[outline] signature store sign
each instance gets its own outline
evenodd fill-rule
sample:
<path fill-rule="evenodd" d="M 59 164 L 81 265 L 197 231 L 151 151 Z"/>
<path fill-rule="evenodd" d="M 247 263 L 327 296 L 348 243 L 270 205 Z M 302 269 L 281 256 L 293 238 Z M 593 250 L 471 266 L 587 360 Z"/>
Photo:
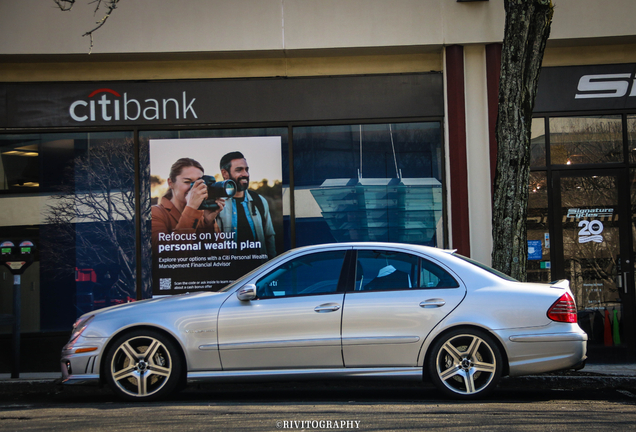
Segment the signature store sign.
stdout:
<path fill-rule="evenodd" d="M 602 235 L 604 228 L 603 220 L 611 220 L 614 214 L 614 208 L 601 208 L 587 209 L 573 208 L 568 209 L 567 218 L 579 219 L 583 219 L 577 224 L 580 229 L 578 233 L 578 243 L 586 243 L 591 242 L 598 243 L 602 243 L 604 239 Z"/>

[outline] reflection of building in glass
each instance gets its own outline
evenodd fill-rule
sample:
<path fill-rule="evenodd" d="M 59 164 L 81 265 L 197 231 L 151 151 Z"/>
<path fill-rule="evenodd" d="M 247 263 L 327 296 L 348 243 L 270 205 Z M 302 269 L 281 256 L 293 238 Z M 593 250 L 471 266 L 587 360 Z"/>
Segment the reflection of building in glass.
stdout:
<path fill-rule="evenodd" d="M 318 189 L 311 189 L 312 194 L 320 207 L 324 218 L 337 241 L 387 241 L 436 245 L 436 229 L 442 215 L 442 192 L 441 183 L 433 178 L 382 178 L 380 179 L 326 179 Z"/>

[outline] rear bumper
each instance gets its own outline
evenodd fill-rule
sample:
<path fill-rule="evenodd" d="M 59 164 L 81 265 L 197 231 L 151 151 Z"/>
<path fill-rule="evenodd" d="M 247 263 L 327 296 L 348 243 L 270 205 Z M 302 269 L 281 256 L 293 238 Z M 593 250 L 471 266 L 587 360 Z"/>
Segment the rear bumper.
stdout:
<path fill-rule="evenodd" d="M 516 376 L 549 372 L 566 369 L 580 368 L 587 358 L 587 343 L 588 335 L 576 326 L 573 331 L 546 333 L 510 334 L 507 342 L 509 366 L 509 376 Z"/>

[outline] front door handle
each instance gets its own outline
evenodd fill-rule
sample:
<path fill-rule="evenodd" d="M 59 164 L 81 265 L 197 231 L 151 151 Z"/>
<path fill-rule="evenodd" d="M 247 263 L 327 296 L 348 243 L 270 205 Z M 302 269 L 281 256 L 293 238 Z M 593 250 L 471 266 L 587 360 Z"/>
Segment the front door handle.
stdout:
<path fill-rule="evenodd" d="M 323 304 L 316 307 L 315 308 L 314 310 L 319 313 L 323 313 L 330 312 L 338 311 L 340 309 L 340 305 L 339 304 L 331 303 L 326 303 L 328 304 Z"/>
<path fill-rule="evenodd" d="M 441 307 L 445 305 L 445 300 L 437 298 L 433 298 L 435 299 L 428 299 L 420 303 L 420 307 L 425 308 L 430 308 Z"/>

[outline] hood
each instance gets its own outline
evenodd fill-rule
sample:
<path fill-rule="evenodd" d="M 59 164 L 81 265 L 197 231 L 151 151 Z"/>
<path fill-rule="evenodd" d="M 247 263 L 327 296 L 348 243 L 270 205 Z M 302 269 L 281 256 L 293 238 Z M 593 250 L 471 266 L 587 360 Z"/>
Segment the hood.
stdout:
<path fill-rule="evenodd" d="M 102 309 L 82 315 L 85 317 L 95 315 L 84 334 L 85 337 L 101 337 L 110 334 L 118 329 L 132 325 L 155 325 L 163 328 L 170 327 L 176 322 L 181 320 L 185 317 L 198 315 L 207 317 L 223 303 L 230 293 L 226 292 L 199 292 L 188 294 L 183 294 L 133 302 Z"/>

